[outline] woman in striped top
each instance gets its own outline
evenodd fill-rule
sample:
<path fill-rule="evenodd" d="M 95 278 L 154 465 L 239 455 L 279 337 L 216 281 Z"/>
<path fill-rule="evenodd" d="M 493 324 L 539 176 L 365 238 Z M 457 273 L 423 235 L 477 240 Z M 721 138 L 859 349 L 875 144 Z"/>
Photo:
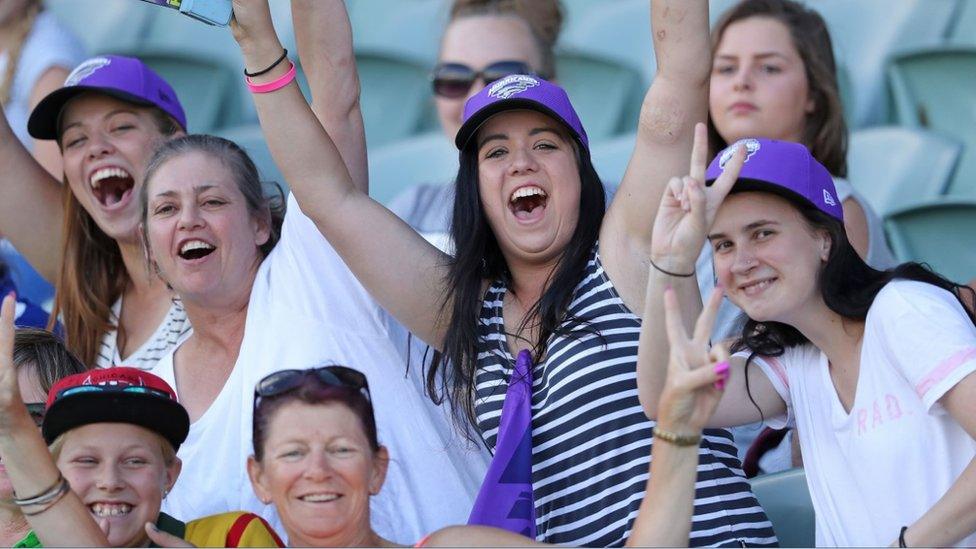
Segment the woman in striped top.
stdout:
<path fill-rule="evenodd" d="M 533 479 L 539 540 L 565 544 L 618 545 L 626 539 L 644 491 L 652 429 L 637 400 L 636 352 L 644 292 L 653 215 L 669 176 L 686 171 L 695 120 L 706 118 L 709 65 L 707 1 L 655 0 L 651 5 L 658 73 L 643 103 L 636 147 L 627 173 L 606 216 L 602 187 L 590 160 L 587 137 L 563 89 L 532 75 L 513 75 L 492 83 L 469 100 L 456 142 L 461 154 L 451 234 L 458 250 L 453 258 L 440 252 L 353 184 L 333 143 L 293 85 L 281 92 L 254 95 L 261 122 L 273 155 L 302 208 L 372 294 L 410 330 L 442 352 L 429 371 L 428 383 L 433 395 L 450 399 L 457 416 L 475 423 L 487 445 L 493 448 L 504 389 L 519 349 L 531 349 L 535 363 L 533 395 Z M 773 532 L 742 476 L 729 433 L 710 430 L 701 446 L 692 545 L 773 544 Z M 251 55 L 274 59 L 280 52 L 271 40 L 248 36 L 242 41 Z"/>

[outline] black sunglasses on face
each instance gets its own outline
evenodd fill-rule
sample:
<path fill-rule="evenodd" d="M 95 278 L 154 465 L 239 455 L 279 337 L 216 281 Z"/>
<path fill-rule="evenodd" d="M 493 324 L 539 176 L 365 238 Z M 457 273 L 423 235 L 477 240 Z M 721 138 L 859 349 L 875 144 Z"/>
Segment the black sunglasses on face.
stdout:
<path fill-rule="evenodd" d="M 440 97 L 455 99 L 465 97 L 469 92 L 475 81 L 480 78 L 488 85 L 502 78 L 515 74 L 524 74 L 545 77 L 535 71 L 524 61 L 504 60 L 490 64 L 480 71 L 476 71 L 469 66 L 458 63 L 439 63 L 432 72 L 431 76 L 433 92 Z"/>
<path fill-rule="evenodd" d="M 260 380 L 255 387 L 255 406 L 257 406 L 258 397 L 271 397 L 283 394 L 300 387 L 307 376 L 313 376 L 326 385 L 350 388 L 362 392 L 370 403 L 371 399 L 365 375 L 358 371 L 344 366 L 333 365 L 303 370 L 294 369 L 284 370 L 272 373 Z"/>
<path fill-rule="evenodd" d="M 26 403 L 25 405 L 30 416 L 38 428 L 42 426 L 46 410 L 46 403 Z"/>

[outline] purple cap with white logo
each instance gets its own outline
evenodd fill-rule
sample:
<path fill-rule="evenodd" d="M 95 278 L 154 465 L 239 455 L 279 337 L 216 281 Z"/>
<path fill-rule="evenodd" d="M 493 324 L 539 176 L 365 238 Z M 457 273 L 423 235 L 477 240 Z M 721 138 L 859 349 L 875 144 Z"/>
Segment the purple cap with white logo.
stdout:
<path fill-rule="evenodd" d="M 139 105 L 157 107 L 171 116 L 185 131 L 186 127 L 186 116 L 174 90 L 163 78 L 137 58 L 108 55 L 88 59 L 73 70 L 61 88 L 50 93 L 35 107 L 28 121 L 28 132 L 37 139 L 58 139 L 60 117 L 64 107 L 72 98 L 89 91 L 103 93 Z"/>
<path fill-rule="evenodd" d="M 766 139 L 749 138 L 740 140 L 728 147 L 713 159 L 706 172 L 706 184 L 710 184 L 720 176 L 726 164 L 732 157 L 736 147 L 741 146 L 746 147 L 746 159 L 731 192 L 752 191 L 761 191 L 800 197 L 834 218 L 843 221 L 843 209 L 837 194 L 832 177 L 826 168 L 815 159 L 803 144 Z"/>
<path fill-rule="evenodd" d="M 570 101 L 566 92 L 560 87 L 536 76 L 524 75 L 510 75 L 487 86 L 468 100 L 465 106 L 462 125 L 456 136 L 455 142 L 458 149 L 464 149 L 481 125 L 494 115 L 508 110 L 519 109 L 528 109 L 540 112 L 556 119 L 569 128 L 575 138 L 588 150 L 588 138 L 577 114 Z"/>

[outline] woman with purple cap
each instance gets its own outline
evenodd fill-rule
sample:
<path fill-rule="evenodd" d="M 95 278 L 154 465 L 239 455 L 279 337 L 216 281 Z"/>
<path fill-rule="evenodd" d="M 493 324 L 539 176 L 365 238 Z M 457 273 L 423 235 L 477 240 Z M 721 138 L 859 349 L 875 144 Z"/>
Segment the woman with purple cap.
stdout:
<path fill-rule="evenodd" d="M 455 258 L 443 254 L 355 186 L 330 135 L 317 123 L 296 85 L 288 83 L 288 66 L 279 66 L 254 81 L 275 91 L 253 95 L 271 151 L 303 209 L 370 292 L 412 332 L 442 352 L 429 373 L 429 387 L 453 403 L 457 418 L 474 423 L 489 448 L 496 444 L 504 395 L 519 349 L 530 349 L 534 361 L 532 401 L 532 479 L 539 540 L 565 544 L 614 545 L 626 540 L 643 494 L 652 435 L 669 436 L 646 420 L 636 396 L 636 347 L 645 292 L 652 217 L 670 175 L 683 172 L 691 146 L 693 122 L 706 118 L 708 72 L 707 2 L 659 1 L 651 3 L 659 73 L 644 102 L 635 153 L 616 199 L 605 215 L 603 188 L 590 162 L 587 136 L 564 90 L 535 76 L 513 75 L 488 86 L 469 101 L 455 142 L 461 151 L 451 234 L 458 248 Z M 710 430 L 701 441 L 701 464 L 691 544 L 774 544 L 770 525 L 742 477 L 729 433 Z M 281 48 L 266 29 L 241 26 L 236 29 L 248 67 L 269 66 L 280 54 Z"/>
<path fill-rule="evenodd" d="M 709 354 L 710 320 L 723 293 L 748 315 L 728 365 L 729 375 L 712 427 L 725 427 L 761 421 L 775 427 L 796 425 L 816 517 L 817 546 L 976 546 L 976 319 L 963 303 L 973 292 L 913 262 L 883 272 L 866 265 L 847 238 L 843 210 L 830 174 L 803 145 L 766 139 L 743 139 L 720 153 L 705 170 L 707 150 L 704 124 L 698 127 L 690 175 L 670 181 L 655 221 L 639 361 L 639 391 L 649 415 L 664 384 L 667 349 L 662 312 L 681 310 L 685 319 L 702 308 L 694 278 L 695 261 L 704 243 L 712 250 L 719 287 L 709 302 L 707 319 L 694 327 L 695 339 L 678 350 L 694 363 Z M 721 175 L 741 165 L 737 182 Z"/>

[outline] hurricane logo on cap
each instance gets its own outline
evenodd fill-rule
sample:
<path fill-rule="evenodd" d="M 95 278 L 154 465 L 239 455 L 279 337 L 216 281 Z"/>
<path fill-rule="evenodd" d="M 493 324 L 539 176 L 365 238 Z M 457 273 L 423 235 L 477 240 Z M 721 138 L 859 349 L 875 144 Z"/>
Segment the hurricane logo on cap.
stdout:
<path fill-rule="evenodd" d="M 65 87 L 77 85 L 81 81 L 87 78 L 93 74 L 98 70 L 110 64 L 111 60 L 105 57 L 95 57 L 85 61 L 73 70 L 66 79 L 64 85 Z"/>
<path fill-rule="evenodd" d="M 488 92 L 489 97 L 500 99 L 506 99 L 523 92 L 530 88 L 541 85 L 537 79 L 530 76 L 522 75 L 511 75 L 493 83 Z"/>
<path fill-rule="evenodd" d="M 751 138 L 750 138 L 737 141 L 723 151 L 720 158 L 719 164 L 720 168 L 724 169 L 725 165 L 732 157 L 737 149 L 740 145 L 746 147 L 746 157 L 744 162 L 747 162 L 754 154 L 760 150 L 761 146 L 760 142 L 758 140 Z"/>
<path fill-rule="evenodd" d="M 833 197 L 827 189 L 823 189 L 823 197 L 825 204 L 832 206 L 837 206 L 836 202 Z"/>

